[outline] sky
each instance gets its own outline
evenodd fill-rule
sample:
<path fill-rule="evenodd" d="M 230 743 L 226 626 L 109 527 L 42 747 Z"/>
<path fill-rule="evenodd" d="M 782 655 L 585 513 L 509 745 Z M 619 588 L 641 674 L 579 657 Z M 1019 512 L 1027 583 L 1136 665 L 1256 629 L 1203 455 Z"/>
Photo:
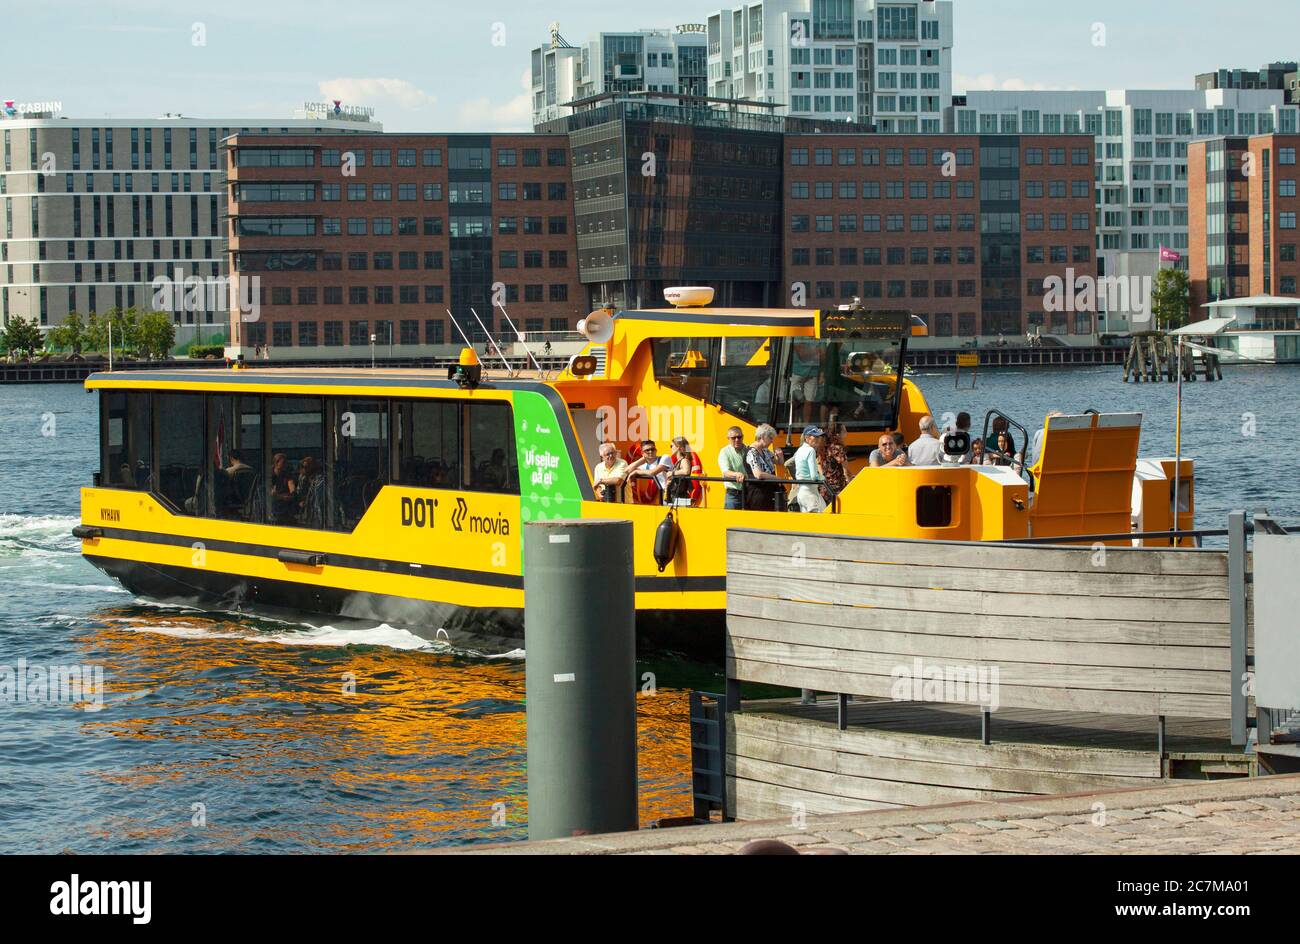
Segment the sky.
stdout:
<path fill-rule="evenodd" d="M 189 4 L 180 0 L 64 0 L 7 5 L 0 35 L 0 99 L 22 102 L 61 101 L 64 116 L 136 118 L 175 113 L 198 118 L 288 118 L 307 101 L 343 100 L 345 104 L 370 105 L 387 131 L 502 131 L 530 129 L 529 50 L 547 40 L 551 21 L 574 44 L 595 32 L 702 22 L 718 7 L 706 0 L 660 0 L 652 4 L 619 0 L 485 0 L 474 2 L 235 0 Z M 984 89 L 1190 88 L 1195 73 L 1223 67 L 1256 68 L 1272 60 L 1299 59 L 1300 4 L 1290 0 L 1247 4 L 1197 0 L 954 0 L 953 92 Z"/>

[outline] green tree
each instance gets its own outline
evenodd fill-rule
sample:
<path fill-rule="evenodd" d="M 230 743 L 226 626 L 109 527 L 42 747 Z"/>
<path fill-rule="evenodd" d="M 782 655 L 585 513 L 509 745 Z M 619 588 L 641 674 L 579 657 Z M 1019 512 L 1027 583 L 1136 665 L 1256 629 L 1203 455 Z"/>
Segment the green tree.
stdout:
<path fill-rule="evenodd" d="M 74 354 L 80 354 L 86 343 L 86 336 L 80 313 L 74 311 L 69 313 L 61 324 L 51 329 L 48 334 L 48 340 L 51 347 L 66 350 Z"/>
<path fill-rule="evenodd" d="M 20 316 L 13 316 L 9 321 L 4 330 L 3 337 L 4 346 L 7 352 L 14 355 L 24 354 L 31 355 L 43 347 L 44 339 L 39 327 L 35 321 L 28 322 Z"/>
<path fill-rule="evenodd" d="M 168 313 L 160 311 L 152 311 L 145 314 L 139 321 L 137 329 L 138 348 L 141 354 L 147 357 L 161 359 L 168 355 L 175 343 L 175 326 Z"/>
<path fill-rule="evenodd" d="M 99 319 L 105 330 L 104 347 L 108 346 L 108 329 L 111 325 L 111 339 L 113 351 L 123 354 L 138 352 L 140 345 L 140 312 L 134 307 L 124 309 L 114 306 Z"/>
<path fill-rule="evenodd" d="M 1177 268 L 1159 269 L 1156 275 L 1151 295 L 1151 311 L 1157 327 L 1164 330 L 1168 330 L 1184 326 L 1189 321 L 1190 297 L 1190 284 L 1187 272 Z"/>
<path fill-rule="evenodd" d="M 101 352 L 107 350 L 107 339 L 106 322 L 94 310 L 87 315 L 83 335 L 83 349 L 88 351 Z"/>

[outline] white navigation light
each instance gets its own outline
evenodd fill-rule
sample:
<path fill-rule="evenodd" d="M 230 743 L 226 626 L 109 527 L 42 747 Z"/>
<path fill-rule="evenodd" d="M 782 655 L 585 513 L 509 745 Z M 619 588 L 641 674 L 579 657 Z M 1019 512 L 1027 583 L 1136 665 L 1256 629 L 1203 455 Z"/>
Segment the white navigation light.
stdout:
<path fill-rule="evenodd" d="M 591 312 L 588 316 L 577 323 L 577 330 L 585 336 L 591 343 L 600 344 L 607 343 L 613 337 L 613 318 L 607 310 L 601 309 Z"/>
<path fill-rule="evenodd" d="M 675 307 L 698 307 L 710 304 L 714 297 L 714 288 L 705 286 L 703 287 L 669 287 L 664 289 L 664 297 L 667 302 Z"/>

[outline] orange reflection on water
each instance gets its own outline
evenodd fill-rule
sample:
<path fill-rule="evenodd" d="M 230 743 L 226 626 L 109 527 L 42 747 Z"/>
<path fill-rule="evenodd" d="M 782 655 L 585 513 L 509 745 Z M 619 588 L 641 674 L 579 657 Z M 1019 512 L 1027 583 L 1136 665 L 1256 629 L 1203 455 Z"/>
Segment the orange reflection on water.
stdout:
<path fill-rule="evenodd" d="M 135 608 L 122 621 L 84 636 L 89 659 L 105 665 L 105 709 L 85 717 L 87 735 L 152 742 L 133 764 L 99 771 L 101 783 L 160 798 L 150 804 L 176 808 L 177 827 L 155 823 L 147 816 L 116 818 L 112 831 L 165 845 L 178 835 L 190 838 L 190 848 L 209 850 L 392 851 L 451 842 L 502 841 L 526 837 L 525 675 L 523 661 L 371 646 L 308 646 L 248 639 L 268 632 L 236 619 Z M 690 813 L 690 757 L 686 690 L 662 688 L 637 697 L 641 825 Z M 196 842 L 189 821 L 191 803 L 204 803 L 207 821 Z"/>

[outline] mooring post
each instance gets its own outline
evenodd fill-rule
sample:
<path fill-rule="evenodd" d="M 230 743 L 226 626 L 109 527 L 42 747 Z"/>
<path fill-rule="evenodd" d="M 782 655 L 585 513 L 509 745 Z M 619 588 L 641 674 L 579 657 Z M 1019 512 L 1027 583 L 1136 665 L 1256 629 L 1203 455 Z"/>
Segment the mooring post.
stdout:
<path fill-rule="evenodd" d="M 632 522 L 624 520 L 555 520 L 530 522 L 524 525 L 528 828 L 530 840 L 637 829 L 638 823 L 634 572 Z"/>

